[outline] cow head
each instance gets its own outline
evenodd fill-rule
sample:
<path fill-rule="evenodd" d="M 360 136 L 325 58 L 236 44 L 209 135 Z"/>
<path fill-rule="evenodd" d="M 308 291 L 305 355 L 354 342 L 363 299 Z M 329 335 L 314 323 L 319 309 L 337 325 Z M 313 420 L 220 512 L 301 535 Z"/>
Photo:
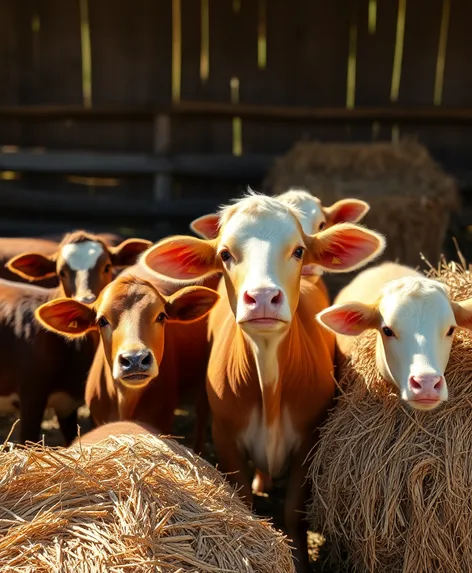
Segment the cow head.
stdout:
<path fill-rule="evenodd" d="M 56 253 L 49 256 L 36 253 L 23 253 L 11 259 L 7 264 L 9 270 L 31 281 L 41 280 L 55 275 L 59 277 L 60 285 L 63 295 L 89 304 L 95 301 L 101 291 L 113 278 L 112 269 L 129 266 L 135 263 L 139 255 L 153 243 L 140 239 L 128 239 L 116 246 L 108 246 L 98 237 L 83 231 L 78 231 L 66 235 L 60 244 Z"/>
<path fill-rule="evenodd" d="M 332 306 L 317 315 L 318 321 L 338 334 L 354 336 L 372 328 L 377 330 L 376 353 L 377 367 L 384 378 L 396 386 L 399 390 L 401 398 L 417 409 L 432 410 L 448 398 L 448 389 L 444 374 L 449 358 L 454 331 L 457 326 L 468 328 L 472 328 L 472 299 L 462 302 L 451 302 L 448 295 L 447 287 L 436 281 L 425 277 L 410 276 L 388 282 L 376 303 L 371 305 L 355 302 Z"/>
<path fill-rule="evenodd" d="M 300 224 L 298 212 L 274 198 L 252 194 L 223 209 L 219 215 L 219 231 L 216 238 L 204 240 L 188 236 L 177 236 L 164 239 L 147 251 L 141 260 L 148 269 L 176 280 L 198 280 L 218 272 L 223 273 L 230 304 L 237 322 L 244 331 L 254 334 L 261 334 L 287 330 L 298 304 L 301 272 L 303 264 L 316 264 L 333 272 L 343 272 L 358 268 L 377 256 L 384 248 L 384 239 L 375 232 L 350 224 L 341 224 L 315 235 L 306 234 Z"/>
<path fill-rule="evenodd" d="M 91 331 L 99 331 L 105 356 L 114 380 L 127 388 L 142 388 L 158 375 L 164 349 L 164 339 L 165 325 L 167 321 L 191 322 L 206 315 L 218 299 L 218 293 L 205 287 L 185 287 L 169 297 L 164 297 L 149 282 L 130 276 L 124 276 L 116 279 L 104 289 L 94 304 L 89 306 L 72 299 L 57 299 L 40 306 L 36 311 L 36 318 L 45 328 L 71 339 L 82 336 Z"/>

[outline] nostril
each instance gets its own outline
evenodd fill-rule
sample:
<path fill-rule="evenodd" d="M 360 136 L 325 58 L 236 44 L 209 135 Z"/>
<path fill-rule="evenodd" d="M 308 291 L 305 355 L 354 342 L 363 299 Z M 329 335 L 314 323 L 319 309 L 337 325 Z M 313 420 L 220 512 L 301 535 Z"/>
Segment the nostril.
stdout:
<path fill-rule="evenodd" d="M 422 384 L 416 379 L 413 376 L 410 380 L 410 384 L 413 389 L 419 390 L 422 388 Z"/>
<path fill-rule="evenodd" d="M 443 382 L 442 378 L 439 378 L 437 382 L 434 385 L 434 389 L 436 390 L 440 390 L 442 386 L 442 382 Z"/>
<path fill-rule="evenodd" d="M 245 291 L 243 296 L 244 302 L 244 303 L 248 305 L 252 305 L 256 304 L 256 300 L 253 296 L 252 297 L 248 291 Z"/>
<path fill-rule="evenodd" d="M 131 361 L 122 354 L 120 355 L 119 356 L 119 364 L 124 367 L 130 367 L 131 363 Z"/>
<path fill-rule="evenodd" d="M 282 292 L 279 290 L 275 296 L 271 299 L 271 304 L 274 305 L 280 305 L 282 302 Z"/>
<path fill-rule="evenodd" d="M 152 363 L 152 356 L 150 352 L 149 352 L 145 354 L 141 360 L 141 365 L 144 366 L 150 366 Z"/>

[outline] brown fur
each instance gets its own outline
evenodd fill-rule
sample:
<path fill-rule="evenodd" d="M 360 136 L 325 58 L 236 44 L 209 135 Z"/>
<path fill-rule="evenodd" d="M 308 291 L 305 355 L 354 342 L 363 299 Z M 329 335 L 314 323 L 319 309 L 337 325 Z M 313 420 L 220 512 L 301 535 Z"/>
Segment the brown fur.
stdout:
<path fill-rule="evenodd" d="M 56 298 L 75 295 L 74 284 L 63 278 L 56 289 L 47 289 L 35 286 L 7 281 L 0 281 L 0 342 L 5 359 L 0 370 L 0 397 L 4 398 L 13 394 L 18 395 L 21 424 L 20 431 L 20 443 L 38 440 L 44 409 L 48 403 L 55 409 L 66 443 L 70 443 L 77 433 L 77 408 L 83 402 L 86 376 L 94 356 L 97 340 L 94 335 L 73 344 L 41 328 L 33 316 L 38 307 Z M 112 280 L 112 272 L 104 273 L 104 264 L 111 261 L 108 248 L 105 252 L 106 261 L 97 261 L 97 267 L 89 273 L 89 283 L 94 294 L 98 295 L 102 288 Z M 66 236 L 60 244 L 83 241 L 95 236 L 77 232 Z M 56 252 L 48 257 L 51 261 L 56 260 L 55 267 L 57 273 L 61 264 Z"/>

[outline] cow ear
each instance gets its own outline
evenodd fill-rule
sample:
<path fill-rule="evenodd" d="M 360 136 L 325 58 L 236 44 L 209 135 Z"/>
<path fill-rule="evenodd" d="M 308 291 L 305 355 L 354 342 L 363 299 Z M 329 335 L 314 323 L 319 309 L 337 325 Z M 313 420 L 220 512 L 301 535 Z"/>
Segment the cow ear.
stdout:
<path fill-rule="evenodd" d="M 216 260 L 216 248 L 213 241 L 200 239 L 188 236 L 173 236 L 160 241 L 146 252 L 140 262 L 150 271 L 176 280 L 187 281 L 199 280 L 218 272 L 220 268 Z"/>
<path fill-rule="evenodd" d="M 328 223 L 331 225 L 337 224 L 345 222 L 356 223 L 360 221 L 367 213 L 370 209 L 370 205 L 362 200 L 354 199 L 343 199 L 338 201 L 329 207 L 325 207 L 324 210 Z"/>
<path fill-rule="evenodd" d="M 14 257 L 7 262 L 6 266 L 9 270 L 25 279 L 32 281 L 36 281 L 51 277 L 56 276 L 56 256 L 55 254 L 48 257 L 38 253 L 24 253 Z"/>
<path fill-rule="evenodd" d="M 472 299 L 468 299 L 460 302 L 450 302 L 453 310 L 454 316 L 458 326 L 467 329 L 472 330 Z"/>
<path fill-rule="evenodd" d="M 193 286 L 181 289 L 169 298 L 166 304 L 166 313 L 171 321 L 186 322 L 191 322 L 200 319 L 208 314 L 220 297 L 217 292 L 211 289 L 204 287 Z"/>
<path fill-rule="evenodd" d="M 94 309 L 73 299 L 63 298 L 54 300 L 40 306 L 35 312 L 35 316 L 42 326 L 49 330 L 63 335 L 68 338 L 74 338 L 82 336 L 88 332 L 97 328 L 96 323 L 96 314 Z"/>
<path fill-rule="evenodd" d="M 375 327 L 376 319 L 378 314 L 375 308 L 361 303 L 354 302 L 340 305 L 334 305 L 324 310 L 316 315 L 316 320 L 325 327 L 341 335 L 357 336 L 369 328 Z"/>
<path fill-rule="evenodd" d="M 305 243 L 307 247 L 307 260 L 305 264 L 315 263 L 332 272 L 346 272 L 355 270 L 365 265 L 380 255 L 385 250 L 385 238 L 377 232 L 352 224 L 342 223 L 313 235 L 305 236 Z"/>
<path fill-rule="evenodd" d="M 193 232 L 202 238 L 207 239 L 214 239 L 218 236 L 219 232 L 219 215 L 215 214 L 209 214 L 198 218 L 194 220 L 190 223 L 190 227 Z"/>
<path fill-rule="evenodd" d="M 120 267 L 125 267 L 134 265 L 137 261 L 138 257 L 152 245 L 152 242 L 147 240 L 132 238 L 124 241 L 115 247 L 109 247 L 109 249 L 113 266 Z"/>

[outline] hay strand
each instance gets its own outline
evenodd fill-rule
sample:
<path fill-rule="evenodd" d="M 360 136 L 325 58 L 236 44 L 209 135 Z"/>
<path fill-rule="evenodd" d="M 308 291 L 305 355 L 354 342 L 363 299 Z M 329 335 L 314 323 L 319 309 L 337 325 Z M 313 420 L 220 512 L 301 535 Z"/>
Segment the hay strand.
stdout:
<path fill-rule="evenodd" d="M 377 373 L 375 361 L 375 331 L 369 331 L 358 337 L 352 360 L 341 365 L 341 394 L 334 410 L 323 429 L 318 448 L 314 454 L 310 471 L 313 482 L 313 500 L 310 513 L 312 523 L 317 530 L 322 530 L 329 542 L 329 559 L 340 567 L 360 572 L 391 573 L 463 573 L 472 569 L 472 338 L 469 332 L 461 329 L 456 333 L 446 373 L 450 399 L 433 412 L 422 412 L 409 408 Z M 428 275 L 449 285 L 453 300 L 463 300 L 472 296 L 471 270 L 442 260 L 438 268 L 431 268 Z"/>
<path fill-rule="evenodd" d="M 146 435 L 112 437 L 96 445 L 77 445 L 69 450 L 40 447 L 28 449 L 17 447 L 8 452 L 0 453 L 2 472 L 0 480 L 0 566 L 2 571 L 59 571 L 208 572 L 252 572 L 269 573 L 294 571 L 291 552 L 285 538 L 266 521 L 254 517 L 211 465 L 174 441 Z"/>

